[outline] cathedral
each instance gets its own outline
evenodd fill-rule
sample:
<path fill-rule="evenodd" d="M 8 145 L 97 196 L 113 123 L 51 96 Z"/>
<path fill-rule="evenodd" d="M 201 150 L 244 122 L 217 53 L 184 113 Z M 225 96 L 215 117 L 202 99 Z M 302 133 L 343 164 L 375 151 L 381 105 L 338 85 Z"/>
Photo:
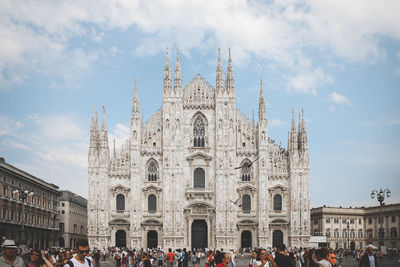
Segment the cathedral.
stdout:
<path fill-rule="evenodd" d="M 304 114 L 300 115 L 297 126 L 293 110 L 287 148 L 277 144 L 268 135 L 268 122 L 262 80 L 260 85 L 258 109 L 258 121 L 246 117 L 236 108 L 236 91 L 230 50 L 228 64 L 224 75 L 219 49 L 215 86 L 206 81 L 202 76 L 196 75 L 187 85 L 183 86 L 178 50 L 173 78 L 167 49 L 166 62 L 164 69 L 162 107 L 146 122 L 140 114 L 137 84 L 135 80 L 130 123 L 130 136 L 123 145 L 110 151 L 104 107 L 101 128 L 98 124 L 97 113 L 93 112 L 90 134 L 90 145 L 88 155 L 88 181 L 89 189 L 88 212 L 88 235 L 90 246 L 99 248 L 115 246 L 133 248 L 214 248 L 235 249 L 253 247 L 270 247 L 280 243 L 293 247 L 308 246 L 310 235 L 310 214 L 309 183 L 310 165 Z"/>

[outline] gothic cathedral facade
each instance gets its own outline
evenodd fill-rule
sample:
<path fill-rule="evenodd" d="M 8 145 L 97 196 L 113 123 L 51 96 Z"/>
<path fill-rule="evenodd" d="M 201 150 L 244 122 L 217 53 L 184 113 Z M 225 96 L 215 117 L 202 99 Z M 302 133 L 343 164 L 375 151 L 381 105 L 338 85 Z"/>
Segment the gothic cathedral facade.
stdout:
<path fill-rule="evenodd" d="M 179 248 L 212 248 L 237 249 L 241 247 L 270 247 L 282 242 L 293 247 L 309 246 L 310 228 L 309 174 L 310 168 L 304 113 L 296 126 L 293 111 L 287 150 L 268 137 L 268 124 L 264 95 L 261 80 L 258 113 L 258 121 L 247 119 L 236 107 L 236 91 L 231 57 L 230 53 L 224 81 L 223 69 L 219 52 L 215 88 L 198 74 L 183 88 L 178 52 L 172 81 L 168 50 L 164 74 L 162 106 L 154 116 L 146 121 L 140 116 L 138 92 L 135 84 L 130 125 L 130 136 L 123 146 L 110 152 L 104 107 L 101 129 L 99 129 L 97 116 L 93 113 L 88 158 L 89 199 L 88 204 L 88 235 L 90 246 L 99 248 L 116 246 L 134 248 L 146 247 Z"/>

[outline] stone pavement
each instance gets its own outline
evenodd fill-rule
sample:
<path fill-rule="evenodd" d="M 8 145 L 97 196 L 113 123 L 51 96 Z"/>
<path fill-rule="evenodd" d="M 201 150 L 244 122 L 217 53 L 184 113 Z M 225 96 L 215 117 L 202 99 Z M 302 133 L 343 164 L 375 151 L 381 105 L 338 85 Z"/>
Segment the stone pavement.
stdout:
<path fill-rule="evenodd" d="M 398 263 L 396 258 L 392 257 L 384 257 L 384 259 L 383 260 L 379 262 L 379 267 L 400 267 L 400 264 Z M 248 267 L 248 263 L 250 258 L 248 256 L 244 256 L 243 258 L 239 257 L 237 261 L 236 267 Z M 342 267 L 358 267 L 358 262 L 357 262 L 351 257 L 350 257 L 346 260 L 348 261 L 344 260 Z M 114 261 L 108 260 L 106 261 L 101 263 L 101 267 L 115 267 L 116 265 Z M 205 262 L 200 262 L 202 263 L 197 266 L 200 267 L 205 267 Z M 188 267 L 192 267 L 192 263 L 191 265 L 190 263 Z M 175 264 L 174 267 L 178 266 L 179 265 Z"/>

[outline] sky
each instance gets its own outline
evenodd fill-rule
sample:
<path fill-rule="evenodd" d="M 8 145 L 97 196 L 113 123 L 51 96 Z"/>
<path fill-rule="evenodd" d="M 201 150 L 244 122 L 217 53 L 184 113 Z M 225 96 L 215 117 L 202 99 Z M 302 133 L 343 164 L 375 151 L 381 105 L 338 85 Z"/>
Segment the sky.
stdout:
<path fill-rule="evenodd" d="M 218 1 L 164 0 L 129 1 L 35 0 L 1 0 L 0 6 L 0 157 L 4 157 L 6 162 L 49 182 L 87 197 L 87 158 L 89 143 L 89 131 L 93 105 L 101 114 L 101 106 L 105 106 L 110 143 L 115 139 L 118 147 L 128 137 L 134 82 L 137 78 L 140 105 L 145 119 L 150 118 L 162 105 L 162 86 L 165 51 L 168 46 L 173 69 L 177 47 L 180 51 L 183 85 L 187 84 L 198 73 L 215 86 L 215 74 L 218 47 L 221 51 L 224 69 L 227 65 L 228 49 L 231 47 L 237 97 L 237 107 L 250 119 L 253 108 L 257 115 L 260 81 L 262 77 L 271 138 L 286 148 L 292 108 L 298 113 L 304 108 L 309 141 L 311 171 L 310 180 L 311 206 L 347 206 L 377 205 L 377 201 L 370 198 L 371 189 L 389 188 L 393 193 L 386 203 L 400 203 L 400 24 L 400 1 L 339 0 L 269 1 L 223 0 Z"/>

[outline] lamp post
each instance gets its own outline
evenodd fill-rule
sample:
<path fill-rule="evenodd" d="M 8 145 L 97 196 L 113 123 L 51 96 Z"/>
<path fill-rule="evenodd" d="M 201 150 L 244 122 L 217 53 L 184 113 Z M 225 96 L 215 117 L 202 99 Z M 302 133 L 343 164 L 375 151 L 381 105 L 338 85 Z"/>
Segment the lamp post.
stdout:
<path fill-rule="evenodd" d="M 22 224 L 21 222 L 22 227 L 21 234 L 22 234 L 22 238 L 21 243 L 24 244 L 25 242 L 25 236 L 24 227 L 26 222 L 25 221 L 25 216 L 24 212 L 25 200 L 27 200 L 28 196 L 29 196 L 33 197 L 34 193 L 34 192 L 27 190 L 17 189 L 12 191 L 12 194 L 14 194 L 18 193 L 19 197 L 19 200 L 22 201 Z"/>
<path fill-rule="evenodd" d="M 350 234 L 350 230 L 349 232 L 350 228 L 350 223 L 348 219 L 347 224 L 347 234 L 348 240 L 347 245 L 347 249 L 351 251 L 350 248 L 350 240 L 349 242 Z"/>
<path fill-rule="evenodd" d="M 381 250 L 381 246 L 383 245 L 383 234 L 384 236 L 383 222 L 382 207 L 384 204 L 385 196 L 385 192 L 388 199 L 389 198 L 391 193 L 392 192 L 388 189 L 383 190 L 381 189 L 380 189 L 379 193 L 377 190 L 372 190 L 371 194 L 371 198 L 374 199 L 376 194 L 377 196 L 377 200 L 379 201 L 380 205 L 380 214 L 379 219 L 380 217 L 380 222 L 379 237 L 380 240 L 379 245 L 379 250 Z"/>

